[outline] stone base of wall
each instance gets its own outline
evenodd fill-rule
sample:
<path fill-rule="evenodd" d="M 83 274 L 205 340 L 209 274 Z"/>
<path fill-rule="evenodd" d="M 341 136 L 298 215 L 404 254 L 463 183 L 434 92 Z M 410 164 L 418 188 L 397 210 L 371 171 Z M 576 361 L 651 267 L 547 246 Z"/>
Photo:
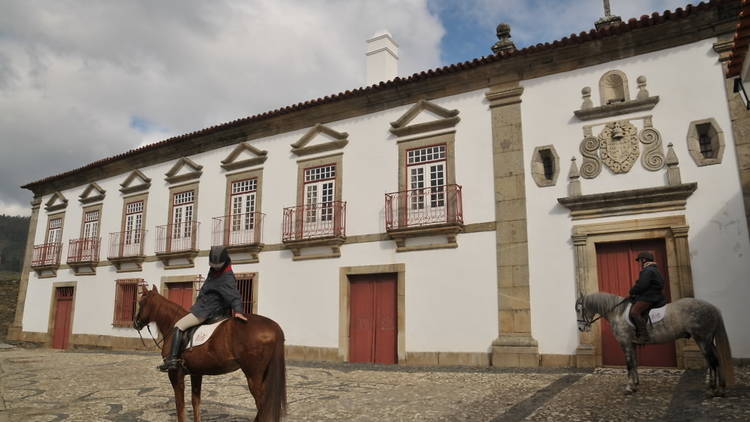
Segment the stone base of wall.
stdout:
<path fill-rule="evenodd" d="M 15 313 L 19 287 L 19 282 L 14 280 L 9 281 L 0 281 L 0 341 L 1 341 L 7 338 L 7 332 L 15 317 Z"/>
<path fill-rule="evenodd" d="M 336 362 L 340 361 L 337 348 L 317 347 L 306 346 L 286 345 L 285 348 L 285 358 L 289 360 L 306 361 L 321 361 Z"/>
<path fill-rule="evenodd" d="M 490 362 L 490 357 L 489 353 L 453 352 L 406 352 L 406 359 L 402 362 L 398 362 L 401 364 L 419 366 L 462 366 L 485 367 L 489 366 Z"/>

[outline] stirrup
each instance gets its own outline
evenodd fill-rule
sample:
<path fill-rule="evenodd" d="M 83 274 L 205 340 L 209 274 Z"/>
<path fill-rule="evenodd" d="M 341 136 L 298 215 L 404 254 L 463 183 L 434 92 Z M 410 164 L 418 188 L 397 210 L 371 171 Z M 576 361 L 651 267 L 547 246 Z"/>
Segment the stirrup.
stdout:
<path fill-rule="evenodd" d="M 163 372 L 167 372 L 171 370 L 176 370 L 184 368 L 182 359 L 174 358 L 175 359 L 170 358 L 165 360 L 162 364 L 157 366 L 157 369 Z"/>

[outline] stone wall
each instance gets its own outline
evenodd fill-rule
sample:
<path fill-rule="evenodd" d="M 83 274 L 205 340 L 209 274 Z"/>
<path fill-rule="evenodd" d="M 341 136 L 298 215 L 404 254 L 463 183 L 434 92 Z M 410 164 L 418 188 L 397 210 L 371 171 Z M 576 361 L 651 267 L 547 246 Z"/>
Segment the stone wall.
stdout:
<path fill-rule="evenodd" d="M 15 312 L 19 286 L 18 280 L 4 280 L 0 282 L 0 341 L 5 340 L 9 325 L 13 323 Z"/>

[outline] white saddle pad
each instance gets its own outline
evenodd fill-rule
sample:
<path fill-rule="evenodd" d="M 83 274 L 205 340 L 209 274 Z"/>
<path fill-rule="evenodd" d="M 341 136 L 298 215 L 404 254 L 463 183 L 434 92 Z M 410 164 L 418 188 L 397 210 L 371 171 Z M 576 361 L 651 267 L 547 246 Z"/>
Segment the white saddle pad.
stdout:
<path fill-rule="evenodd" d="M 206 325 L 202 325 L 197 328 L 192 337 L 191 340 L 186 349 L 189 349 L 203 344 L 208 340 L 219 325 L 228 320 L 228 318 L 215 323 Z"/>
<path fill-rule="evenodd" d="M 649 311 L 649 316 L 652 323 L 655 324 L 660 321 L 664 319 L 666 312 L 666 310 L 669 304 L 658 308 L 654 308 Z M 634 325 L 630 319 L 629 314 L 632 304 L 629 302 L 625 309 L 624 313 L 624 317 L 626 321 L 627 321 L 629 325 L 634 327 Z"/>

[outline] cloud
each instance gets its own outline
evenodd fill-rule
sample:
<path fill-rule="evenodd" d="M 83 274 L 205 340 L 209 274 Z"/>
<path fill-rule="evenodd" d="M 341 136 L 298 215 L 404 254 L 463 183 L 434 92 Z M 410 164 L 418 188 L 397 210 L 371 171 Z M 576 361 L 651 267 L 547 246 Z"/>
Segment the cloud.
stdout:
<path fill-rule="evenodd" d="M 365 40 L 378 29 L 387 28 L 400 45 L 400 74 L 404 75 L 440 65 L 440 40 L 445 32 L 437 16 L 428 9 L 426 0 L 298 1 L 293 0 L 139 1 L 60 1 L 50 2 L 34 1 L 4 2 L 0 22 L 0 176 L 0 213 L 26 209 L 31 195 L 18 186 L 167 137 L 363 85 L 365 78 Z"/>

